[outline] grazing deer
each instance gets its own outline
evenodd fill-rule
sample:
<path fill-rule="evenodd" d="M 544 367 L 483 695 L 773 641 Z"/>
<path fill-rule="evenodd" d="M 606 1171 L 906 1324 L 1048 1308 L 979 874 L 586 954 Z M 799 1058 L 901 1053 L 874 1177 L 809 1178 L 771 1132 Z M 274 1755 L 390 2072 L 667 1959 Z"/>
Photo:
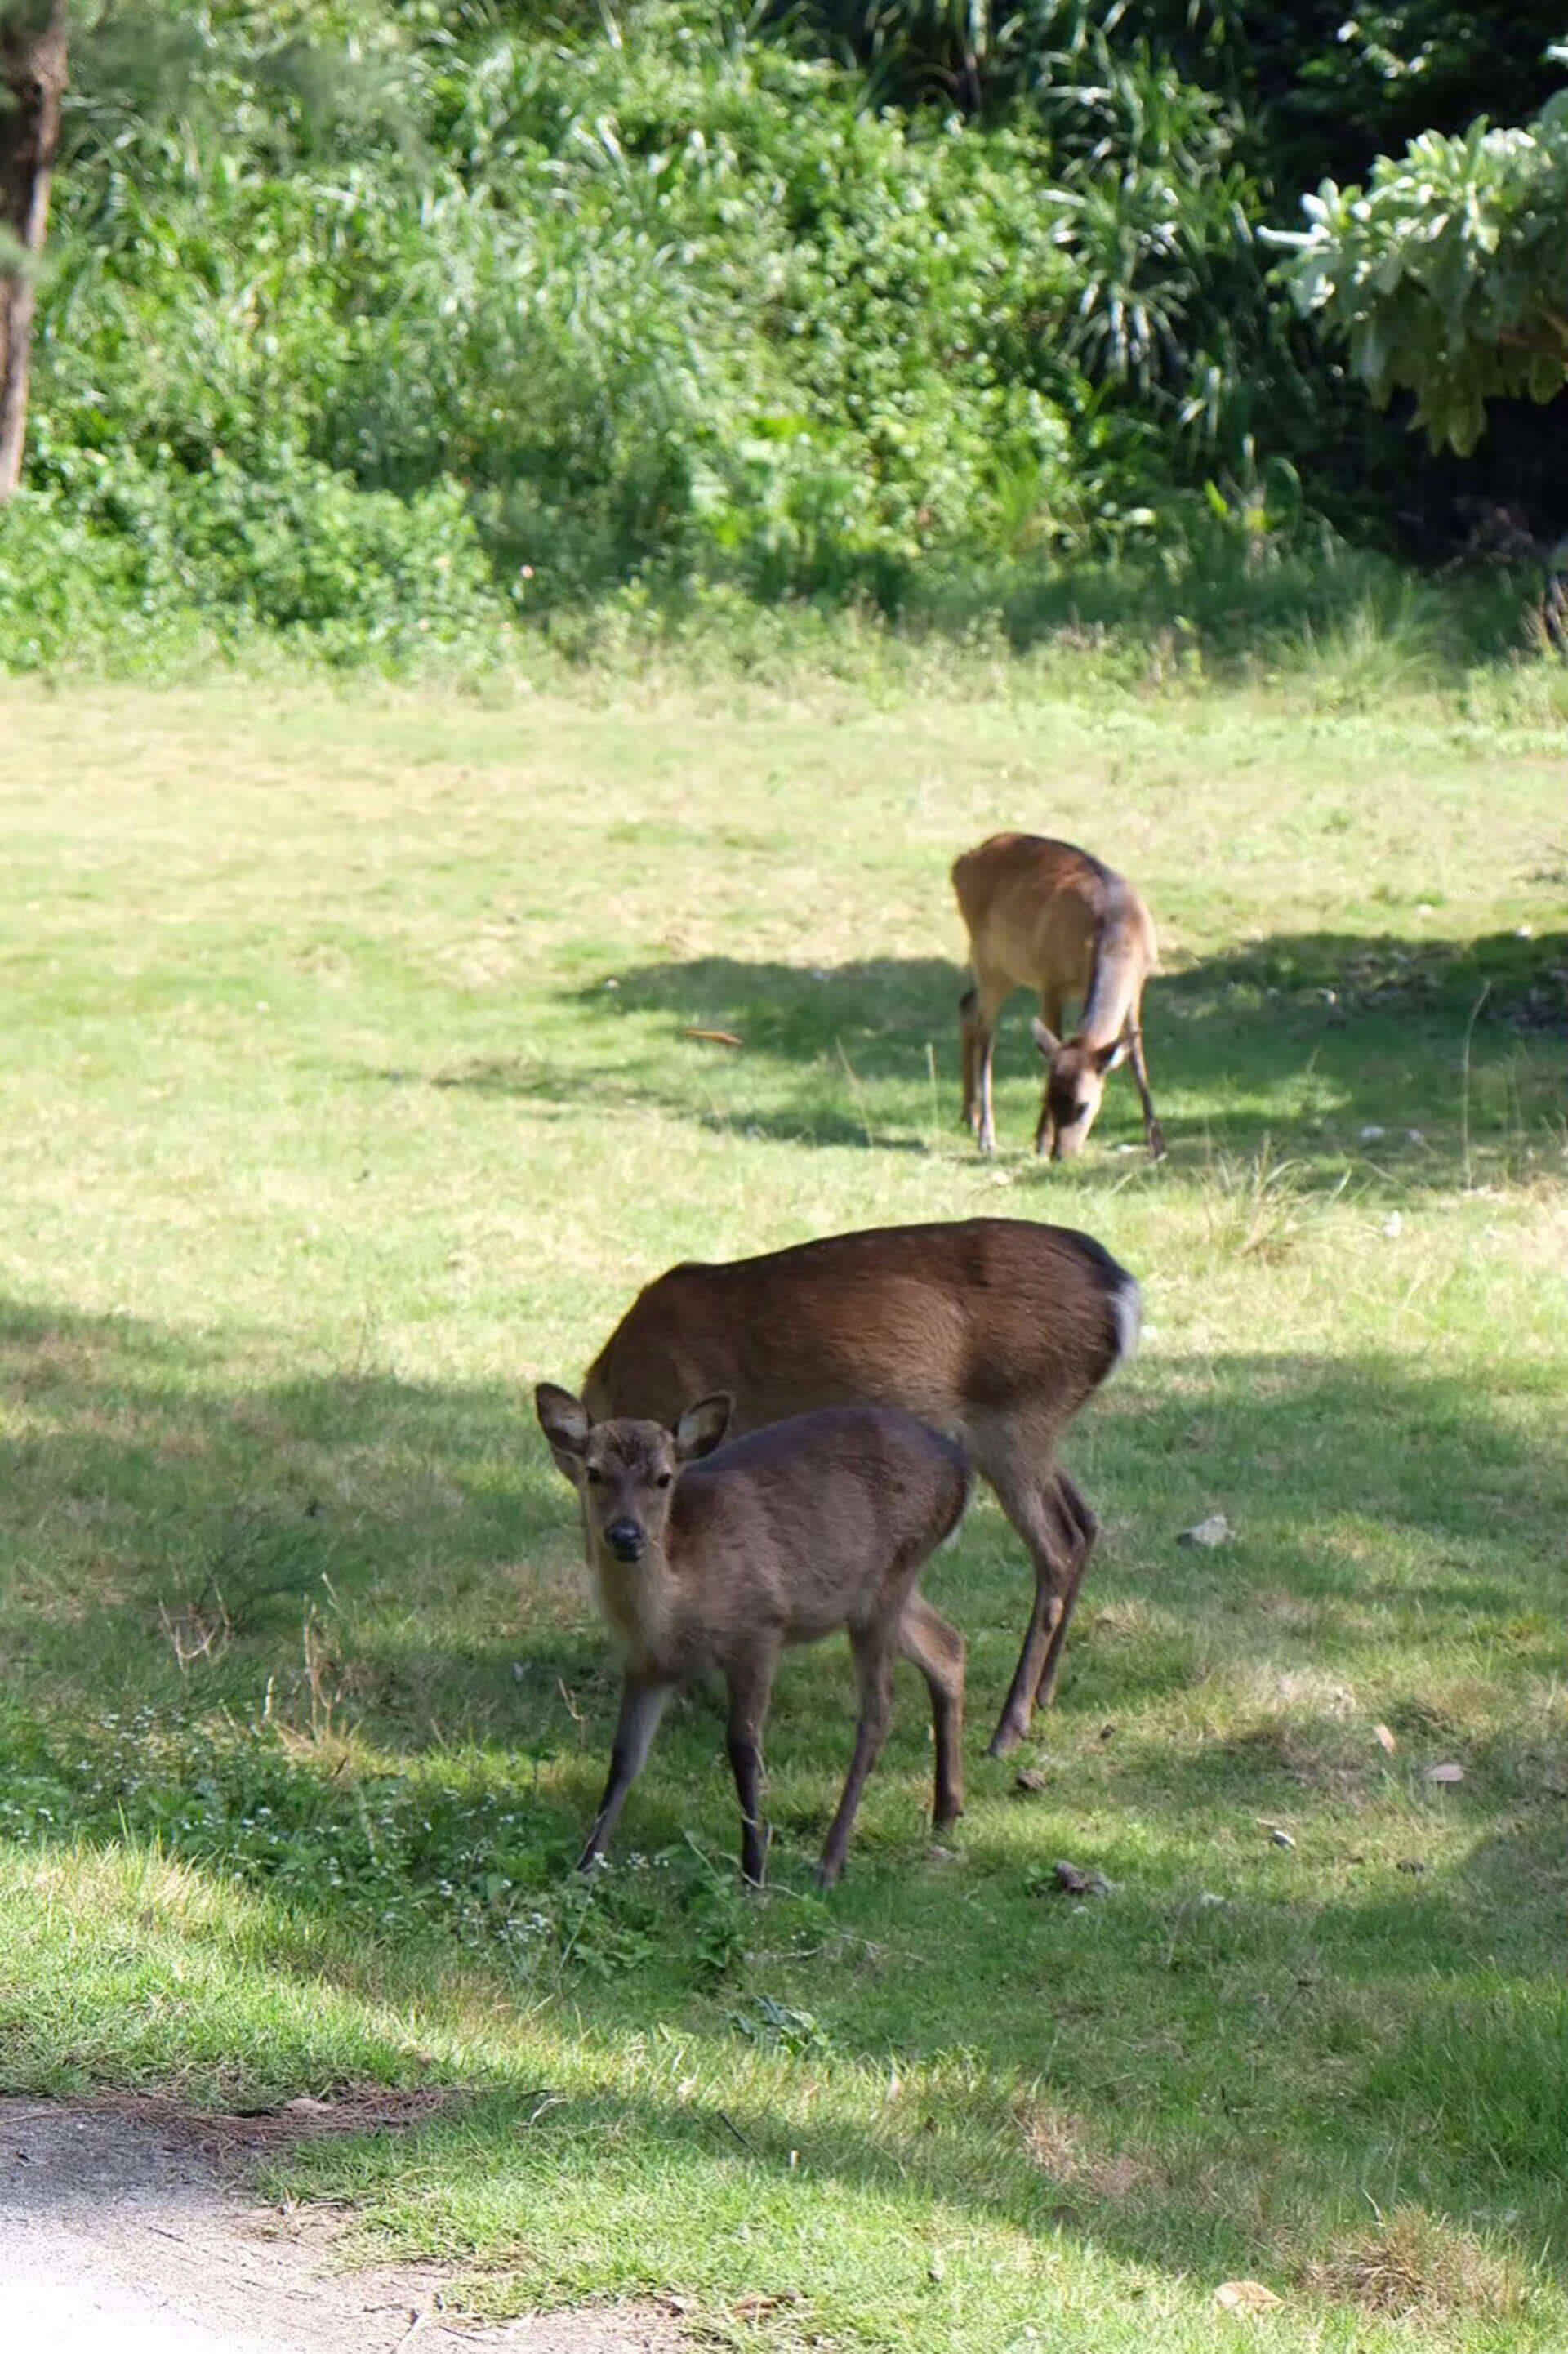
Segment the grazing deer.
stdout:
<path fill-rule="evenodd" d="M 814 1408 L 858 1401 L 899 1407 L 960 1439 L 1029 1549 L 1037 1582 L 1029 1628 L 990 1752 L 1003 1756 L 1027 1734 L 1033 1707 L 1052 1700 L 1067 1627 L 1099 1524 L 1070 1479 L 1054 1468 L 1056 1445 L 1069 1419 L 1137 1342 L 1139 1285 L 1091 1236 L 1045 1224 L 985 1219 L 875 1229 L 836 1235 L 732 1264 L 675 1266 L 641 1291 L 587 1373 L 583 1393 L 590 1413 L 673 1420 L 686 1400 L 717 1388 L 731 1395 L 733 1429 L 753 1429 Z"/>
<path fill-rule="evenodd" d="M 963 1516 L 971 1480 L 963 1449 L 900 1411 L 878 1406 L 840 1407 L 794 1417 L 739 1439 L 715 1455 L 730 1416 L 728 1397 L 710 1395 L 683 1409 L 671 1428 L 653 1419 L 596 1420 L 570 1393 L 546 1383 L 535 1390 L 535 1410 L 557 1466 L 579 1491 L 588 1558 L 605 1617 L 625 1656 L 625 1679 L 608 1782 L 578 1868 L 588 1868 L 604 1850 L 673 1692 L 706 1672 L 721 1671 L 728 1689 L 728 1752 L 742 1811 L 742 1876 L 760 1887 L 766 1849 L 759 1812 L 760 1736 L 781 1649 L 848 1629 L 862 1700 L 853 1760 L 816 1872 L 823 1887 L 838 1879 L 863 1786 L 888 1730 L 895 1656 L 916 1664 L 929 1686 L 935 1734 L 935 1824 L 940 1829 L 961 1813 L 962 1639 L 915 1591 L 919 1570 Z"/>
<path fill-rule="evenodd" d="M 1075 1157 L 1092 1128 L 1108 1073 L 1129 1059 L 1142 1105 L 1148 1150 L 1161 1159 L 1165 1146 L 1149 1089 L 1139 1019 L 1142 987 L 1157 959 L 1157 941 L 1149 910 L 1130 884 L 1072 844 L 1029 835 L 1001 832 L 958 858 L 950 874 L 968 932 L 975 985 L 960 1001 L 964 1119 L 985 1153 L 994 1150 L 991 1071 L 995 1025 L 1003 1002 L 1020 986 L 1039 991 L 1042 1013 L 1030 1025 L 1047 1068 L 1034 1149 L 1056 1160 Z M 1082 1000 L 1080 1028 L 1069 1037 L 1063 1036 L 1063 1002 Z"/>

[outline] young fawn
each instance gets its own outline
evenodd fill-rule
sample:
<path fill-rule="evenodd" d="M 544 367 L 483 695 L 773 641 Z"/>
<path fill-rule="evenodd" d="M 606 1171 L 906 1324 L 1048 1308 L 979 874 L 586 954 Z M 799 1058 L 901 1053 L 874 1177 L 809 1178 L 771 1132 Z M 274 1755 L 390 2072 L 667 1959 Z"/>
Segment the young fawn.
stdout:
<path fill-rule="evenodd" d="M 962 1638 L 915 1591 L 924 1563 L 958 1525 L 969 1496 L 969 1469 L 962 1449 L 896 1408 L 850 1405 L 799 1416 L 736 1440 L 706 1462 L 725 1435 L 731 1402 L 722 1394 L 689 1405 L 673 1426 L 630 1417 L 594 1422 L 579 1399 L 551 1383 L 535 1388 L 535 1409 L 556 1465 L 578 1491 L 588 1558 L 602 1610 L 625 1660 L 625 1680 L 607 1785 L 578 1867 L 588 1869 L 605 1849 L 672 1694 L 707 1671 L 722 1673 L 728 1693 L 727 1748 L 742 1813 L 742 1876 L 755 1887 L 763 1882 L 766 1844 L 759 1813 L 760 1736 L 781 1649 L 847 1630 L 862 1700 L 851 1768 L 816 1872 L 823 1887 L 838 1879 L 863 1786 L 888 1729 L 895 1658 L 911 1659 L 929 1686 L 935 1736 L 934 1822 L 940 1829 L 961 1812 Z"/>
<path fill-rule="evenodd" d="M 960 1001 L 964 1117 L 984 1153 L 992 1151 L 991 1065 L 995 1024 L 1004 1001 L 1020 986 L 1038 991 L 1042 1007 L 1031 1028 L 1047 1071 L 1034 1148 L 1054 1160 L 1074 1158 L 1088 1138 L 1109 1072 L 1128 1059 L 1143 1108 L 1147 1147 L 1153 1159 L 1162 1158 L 1165 1147 L 1150 1093 L 1140 1023 L 1140 994 L 1158 955 L 1154 925 L 1133 885 L 1083 851 L 1063 842 L 1003 832 L 958 858 L 951 877 L 969 936 L 975 985 Z M 1063 1004 L 1082 999 L 1079 1028 L 1065 1037 Z"/>

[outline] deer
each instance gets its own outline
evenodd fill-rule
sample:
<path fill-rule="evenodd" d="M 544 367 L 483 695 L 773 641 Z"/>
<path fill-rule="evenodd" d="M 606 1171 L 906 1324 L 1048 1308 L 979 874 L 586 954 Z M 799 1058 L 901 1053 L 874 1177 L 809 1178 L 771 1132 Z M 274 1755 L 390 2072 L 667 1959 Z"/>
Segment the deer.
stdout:
<path fill-rule="evenodd" d="M 1140 1313 L 1139 1284 L 1094 1238 L 1072 1229 L 1017 1220 L 980 1219 L 875 1228 L 832 1235 L 733 1263 L 676 1265 L 641 1289 L 584 1377 L 583 1396 L 592 1415 L 673 1419 L 686 1400 L 719 1388 L 732 1398 L 731 1432 L 751 1431 L 805 1411 L 857 1401 L 902 1408 L 960 1442 L 1030 1552 L 1036 1596 L 1014 1675 L 989 1752 L 1001 1758 L 1027 1736 L 1033 1710 L 1054 1699 L 1069 1621 L 1100 1523 L 1054 1456 L 1061 1434 L 1075 1413 L 1136 1346 Z"/>
<path fill-rule="evenodd" d="M 824 1889 L 838 1881 L 864 1785 L 889 1729 L 895 1659 L 912 1660 L 929 1686 L 935 1741 L 934 1823 L 939 1830 L 961 1814 L 962 1638 L 916 1591 L 928 1556 L 955 1532 L 969 1501 L 972 1476 L 962 1448 L 895 1407 L 842 1406 L 791 1417 L 722 1446 L 732 1406 L 723 1393 L 698 1397 L 668 1424 L 639 1416 L 597 1420 L 573 1394 L 546 1382 L 535 1388 L 535 1410 L 556 1466 L 578 1491 L 588 1564 L 626 1670 L 608 1779 L 578 1868 L 588 1871 L 604 1852 L 673 1693 L 717 1670 L 728 1691 L 727 1749 L 741 1809 L 743 1881 L 762 1887 L 768 1844 L 760 1815 L 761 1734 L 781 1649 L 847 1629 L 858 1681 L 861 1708 L 849 1772 L 815 1873 Z"/>
<path fill-rule="evenodd" d="M 985 1155 L 995 1150 L 991 1074 L 995 1025 L 1004 1001 L 1020 986 L 1039 991 L 1041 1011 L 1030 1026 L 1047 1069 L 1034 1150 L 1055 1161 L 1075 1158 L 1084 1146 L 1099 1108 L 1107 1077 L 1124 1059 L 1129 1061 L 1141 1101 L 1148 1152 L 1158 1161 L 1166 1151 L 1149 1087 L 1140 1025 L 1140 994 L 1157 957 L 1157 937 L 1146 905 L 1130 884 L 1084 851 L 1063 842 L 1006 832 L 994 835 L 955 861 L 950 876 L 968 933 L 974 986 L 959 1000 L 964 1120 Z M 1064 1003 L 1074 998 L 1083 1002 L 1079 1028 L 1064 1036 Z"/>

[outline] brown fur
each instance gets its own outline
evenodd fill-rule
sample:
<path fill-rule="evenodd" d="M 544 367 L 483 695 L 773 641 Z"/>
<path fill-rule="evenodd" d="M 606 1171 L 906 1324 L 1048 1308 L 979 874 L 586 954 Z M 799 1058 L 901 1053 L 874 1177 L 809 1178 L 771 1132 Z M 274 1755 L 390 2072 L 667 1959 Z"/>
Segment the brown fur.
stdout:
<path fill-rule="evenodd" d="M 991 1747 L 1001 1755 L 1025 1735 L 1033 1706 L 1051 1699 L 1068 1621 L 1098 1524 L 1071 1481 L 1054 1469 L 1055 1446 L 1066 1423 L 1134 1343 L 1138 1285 L 1090 1236 L 1022 1221 L 988 1220 L 875 1229 L 832 1236 L 738 1263 L 676 1266 L 641 1291 L 588 1372 L 583 1394 L 590 1413 L 673 1420 L 687 1400 L 721 1388 L 733 1399 L 732 1429 L 752 1429 L 813 1408 L 860 1401 L 899 1407 L 960 1438 L 1032 1552 L 1036 1599 L 1017 1672 Z"/>
<path fill-rule="evenodd" d="M 727 1400 L 711 1396 L 683 1412 L 672 1429 L 652 1419 L 591 1420 L 583 1405 L 552 1384 L 540 1384 L 535 1406 L 557 1465 L 579 1491 L 588 1558 L 603 1610 L 626 1661 L 626 1681 L 609 1780 L 581 1863 L 586 1868 L 602 1852 L 671 1692 L 709 1672 L 723 1675 L 729 1693 L 729 1751 L 742 1808 L 744 1877 L 759 1885 L 766 1850 L 758 1811 L 761 1730 L 780 1649 L 847 1629 L 860 1680 L 862 1706 L 853 1760 L 818 1870 L 823 1885 L 838 1877 L 864 1781 L 886 1733 L 895 1657 L 906 1656 L 922 1670 L 930 1690 L 936 1741 L 935 1819 L 939 1827 L 961 1812 L 962 1639 L 917 1595 L 915 1583 L 928 1556 L 959 1522 L 969 1493 L 969 1469 L 962 1449 L 900 1411 L 867 1406 L 835 1408 L 777 1423 L 699 1460 L 723 1434 Z"/>
<path fill-rule="evenodd" d="M 1130 1061 L 1143 1108 L 1148 1150 L 1158 1160 L 1165 1150 L 1150 1093 L 1140 1026 L 1141 990 L 1158 955 L 1153 924 L 1144 902 L 1126 880 L 1071 844 L 1031 835 L 1001 832 L 959 858 L 952 869 L 952 884 L 968 929 L 975 985 L 960 1002 L 965 1119 L 984 1152 L 992 1151 L 991 1066 L 995 1024 L 1005 1000 L 1020 986 L 1039 991 L 1041 1013 L 1031 1027 L 1047 1068 L 1035 1149 L 1055 1160 L 1076 1156 L 1092 1128 L 1108 1073 L 1125 1057 Z M 1070 1037 L 1063 1035 L 1063 1008 L 1069 999 L 1082 1001 L 1081 1026 Z"/>

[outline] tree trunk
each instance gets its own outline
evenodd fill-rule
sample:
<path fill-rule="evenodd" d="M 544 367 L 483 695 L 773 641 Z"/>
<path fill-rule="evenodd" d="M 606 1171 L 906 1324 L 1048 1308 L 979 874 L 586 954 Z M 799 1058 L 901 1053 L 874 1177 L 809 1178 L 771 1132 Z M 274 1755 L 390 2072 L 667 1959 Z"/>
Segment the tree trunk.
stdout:
<path fill-rule="evenodd" d="M 9 498 L 19 479 L 23 453 L 36 291 L 35 260 L 43 245 L 67 69 L 66 0 L 0 0 L 0 506 Z"/>

